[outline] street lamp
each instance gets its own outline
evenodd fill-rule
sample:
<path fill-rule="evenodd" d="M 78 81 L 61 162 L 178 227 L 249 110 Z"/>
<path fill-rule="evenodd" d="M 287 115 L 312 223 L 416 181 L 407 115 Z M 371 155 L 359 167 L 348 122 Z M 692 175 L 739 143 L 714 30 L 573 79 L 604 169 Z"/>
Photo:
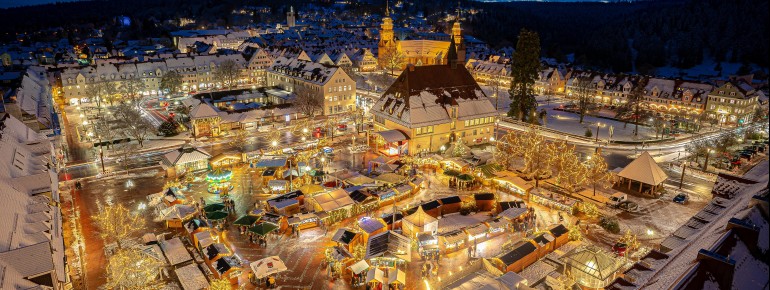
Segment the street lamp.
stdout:
<path fill-rule="evenodd" d="M 707 171 L 708 163 L 710 155 L 713 151 L 712 149 L 708 149 L 707 152 L 706 157 L 703 168 L 703 171 Z"/>
<path fill-rule="evenodd" d="M 597 122 L 596 138 L 595 141 L 598 142 L 599 140 L 599 129 L 601 125 L 601 123 L 599 122 Z"/>

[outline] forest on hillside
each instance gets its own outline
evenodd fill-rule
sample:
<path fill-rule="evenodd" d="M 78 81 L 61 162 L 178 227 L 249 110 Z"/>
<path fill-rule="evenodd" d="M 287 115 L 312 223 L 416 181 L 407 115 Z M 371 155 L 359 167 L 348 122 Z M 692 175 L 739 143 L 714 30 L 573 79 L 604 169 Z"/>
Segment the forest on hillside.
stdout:
<path fill-rule="evenodd" d="M 502 46 L 512 45 L 521 27 L 539 31 L 544 56 L 565 60 L 565 54 L 574 53 L 577 64 L 619 72 L 630 71 L 634 65 L 640 73 L 651 68 L 669 65 L 681 68 L 689 68 L 702 62 L 704 57 L 710 57 L 717 61 L 752 63 L 765 67 L 769 65 L 770 49 L 768 45 L 768 2 L 764 0 L 687 0 L 683 1 L 649 1 L 626 3 L 544 3 L 527 2 L 478 4 L 483 12 L 472 19 L 470 25 L 475 35 L 493 45 Z"/>

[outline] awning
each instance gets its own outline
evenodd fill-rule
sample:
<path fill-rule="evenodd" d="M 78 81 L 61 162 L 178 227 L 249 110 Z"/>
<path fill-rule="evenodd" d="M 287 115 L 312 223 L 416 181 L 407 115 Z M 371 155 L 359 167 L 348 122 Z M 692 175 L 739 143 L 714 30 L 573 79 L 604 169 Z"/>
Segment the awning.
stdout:
<path fill-rule="evenodd" d="M 390 143 L 408 140 L 408 136 L 407 136 L 402 132 L 396 129 L 391 130 L 376 132 L 376 134 L 380 135 L 385 141 Z"/>
<path fill-rule="evenodd" d="M 353 273 L 358 274 L 362 273 L 364 271 L 368 268 L 369 268 L 369 264 L 364 260 L 362 260 L 354 264 L 349 267 Z"/>
<path fill-rule="evenodd" d="M 271 256 L 249 264 L 256 278 L 260 279 L 267 276 L 285 271 L 287 270 L 287 268 L 282 260 L 277 256 Z"/>
<path fill-rule="evenodd" d="M 384 277 L 384 271 L 381 270 L 377 268 L 373 268 L 368 271 L 367 276 L 367 282 L 378 282 L 383 283 L 387 282 Z"/>
<path fill-rule="evenodd" d="M 388 272 L 388 284 L 392 284 L 396 283 L 405 284 L 405 274 L 403 271 L 394 269 L 389 269 Z"/>

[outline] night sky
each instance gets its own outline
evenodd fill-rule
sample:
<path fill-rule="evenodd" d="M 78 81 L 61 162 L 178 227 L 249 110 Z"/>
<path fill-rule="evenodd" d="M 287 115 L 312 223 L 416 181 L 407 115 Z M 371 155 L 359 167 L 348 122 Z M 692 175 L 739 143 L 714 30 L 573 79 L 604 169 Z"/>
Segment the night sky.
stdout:
<path fill-rule="evenodd" d="M 76 0 L 0 0 L 0 8 L 5 8 L 23 6 L 27 6 L 45 4 L 60 2 L 69 2 L 78 1 Z"/>

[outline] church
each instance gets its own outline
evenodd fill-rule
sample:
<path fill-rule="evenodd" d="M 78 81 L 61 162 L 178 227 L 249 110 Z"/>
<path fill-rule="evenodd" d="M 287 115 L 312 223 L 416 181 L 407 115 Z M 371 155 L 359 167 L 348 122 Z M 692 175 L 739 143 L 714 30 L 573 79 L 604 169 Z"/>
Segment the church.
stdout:
<path fill-rule="evenodd" d="M 448 64 L 447 58 L 450 44 L 454 43 L 457 54 L 457 61 L 464 64 L 466 53 L 466 46 L 462 36 L 462 30 L 460 26 L 459 19 L 453 24 L 450 41 L 426 40 L 399 40 L 394 37 L 393 25 L 393 21 L 390 17 L 389 9 L 386 7 L 385 16 L 381 25 L 380 38 L 378 45 L 378 63 L 380 67 L 385 67 L 389 57 L 395 50 L 404 56 L 404 63 L 401 70 L 409 64 L 418 66 L 429 65 Z"/>

